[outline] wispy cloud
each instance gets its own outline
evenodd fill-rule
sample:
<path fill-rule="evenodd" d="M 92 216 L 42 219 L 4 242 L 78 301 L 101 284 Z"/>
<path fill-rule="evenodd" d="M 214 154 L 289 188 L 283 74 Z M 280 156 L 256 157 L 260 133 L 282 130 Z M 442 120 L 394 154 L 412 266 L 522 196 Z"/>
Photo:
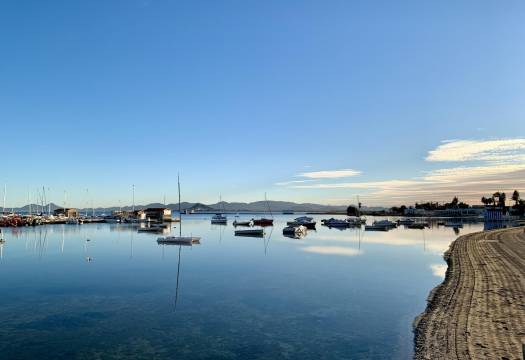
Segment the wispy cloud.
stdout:
<path fill-rule="evenodd" d="M 278 182 L 273 185 L 280 186 L 289 186 L 294 185 L 301 184 L 314 181 L 315 180 L 291 180 L 293 181 Z"/>
<path fill-rule="evenodd" d="M 306 172 L 298 174 L 297 176 L 309 178 L 314 179 L 326 179 L 343 178 L 356 176 L 361 174 L 361 171 L 356 170 L 352 169 L 341 169 L 339 170 L 330 170 L 310 172 Z"/>
<path fill-rule="evenodd" d="M 439 201 L 448 200 L 455 196 L 460 196 L 460 200 L 478 203 L 481 195 L 499 191 L 508 191 L 525 188 L 525 138 L 515 139 L 483 140 L 466 140 L 454 139 L 444 141 L 434 149 L 428 152 L 427 161 L 431 163 L 440 162 L 462 162 L 461 166 L 450 166 L 422 172 L 420 176 L 404 179 L 389 179 L 378 181 L 331 181 L 331 180 L 360 174 L 359 171 L 349 169 L 304 173 L 299 176 L 309 177 L 310 181 L 292 181 L 281 184 L 290 188 L 301 189 L 354 190 L 361 195 L 363 201 L 368 204 L 386 205 L 424 201 Z"/>
<path fill-rule="evenodd" d="M 488 164 L 483 166 L 467 167 L 459 167 L 439 169 L 428 172 L 423 178 L 426 182 L 451 182 L 479 180 L 494 178 L 501 180 L 503 175 L 523 170 L 525 170 L 525 163 L 516 163 L 514 164 Z"/>
<path fill-rule="evenodd" d="M 335 183 L 320 183 L 303 185 L 301 184 L 293 184 L 292 187 L 294 188 L 311 189 L 382 189 L 403 187 L 412 185 L 419 184 L 419 182 L 415 180 L 384 180 L 386 181 L 364 182 L 357 182 Z"/>
<path fill-rule="evenodd" d="M 434 162 L 455 161 L 506 161 L 525 160 L 524 151 L 525 153 L 525 139 L 520 138 L 514 139 L 488 140 L 453 140 L 444 142 L 435 149 L 430 151 L 425 160 Z"/>

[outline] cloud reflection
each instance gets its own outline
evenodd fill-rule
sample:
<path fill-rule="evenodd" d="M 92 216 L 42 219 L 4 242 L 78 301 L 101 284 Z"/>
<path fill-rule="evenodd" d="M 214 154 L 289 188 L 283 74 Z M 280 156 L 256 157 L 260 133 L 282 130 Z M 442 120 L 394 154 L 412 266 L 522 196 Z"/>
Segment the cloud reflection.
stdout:
<path fill-rule="evenodd" d="M 327 255 L 353 256 L 364 254 L 363 252 L 357 249 L 338 246 L 308 246 L 301 249 L 306 252 Z"/>
<path fill-rule="evenodd" d="M 433 275 L 442 278 L 444 280 L 447 269 L 447 265 L 445 264 L 431 264 L 430 267 L 432 271 Z"/>

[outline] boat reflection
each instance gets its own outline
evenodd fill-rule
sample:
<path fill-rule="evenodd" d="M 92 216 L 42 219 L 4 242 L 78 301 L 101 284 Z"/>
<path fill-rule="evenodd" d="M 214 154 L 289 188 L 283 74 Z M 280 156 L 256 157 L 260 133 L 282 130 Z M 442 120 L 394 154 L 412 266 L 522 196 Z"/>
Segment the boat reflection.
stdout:
<path fill-rule="evenodd" d="M 180 279 L 181 273 L 181 256 L 183 247 L 191 247 L 194 245 L 200 245 L 200 241 L 195 241 L 189 242 L 183 241 L 178 243 L 173 241 L 162 243 L 163 242 L 158 242 L 159 245 L 163 246 L 163 259 L 164 257 L 164 246 L 178 246 L 178 260 L 177 265 L 176 286 L 174 304 L 174 310 L 176 310 L 178 302 L 180 285 L 181 277 Z"/>

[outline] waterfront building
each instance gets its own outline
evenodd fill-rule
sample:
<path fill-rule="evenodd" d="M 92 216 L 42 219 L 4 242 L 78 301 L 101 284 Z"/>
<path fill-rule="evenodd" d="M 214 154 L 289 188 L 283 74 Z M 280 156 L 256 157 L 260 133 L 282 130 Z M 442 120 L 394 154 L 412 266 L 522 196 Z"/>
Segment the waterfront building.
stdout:
<path fill-rule="evenodd" d="M 72 208 L 58 208 L 53 211 L 54 216 L 64 216 L 70 218 L 75 218 L 79 217 L 79 213 L 78 209 Z"/>
<path fill-rule="evenodd" d="M 172 213 L 171 209 L 167 208 L 148 208 L 144 210 L 146 220 L 147 219 L 148 220 L 160 222 L 166 221 L 170 221 L 172 217 Z"/>

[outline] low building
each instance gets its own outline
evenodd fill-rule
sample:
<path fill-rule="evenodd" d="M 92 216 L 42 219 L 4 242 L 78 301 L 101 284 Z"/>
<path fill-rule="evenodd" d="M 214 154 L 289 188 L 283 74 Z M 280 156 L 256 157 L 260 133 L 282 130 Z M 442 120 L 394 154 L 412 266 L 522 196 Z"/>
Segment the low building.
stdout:
<path fill-rule="evenodd" d="M 79 213 L 78 209 L 72 208 L 58 208 L 53 211 L 54 216 L 64 216 L 70 218 L 75 218 L 79 217 Z"/>
<path fill-rule="evenodd" d="M 434 216 L 443 217 L 476 217 L 480 216 L 484 214 L 484 208 L 480 208 L 471 207 L 467 208 L 453 208 L 441 210 L 435 210 L 434 212 Z"/>
<path fill-rule="evenodd" d="M 491 222 L 504 221 L 508 220 L 509 216 L 508 216 L 505 208 L 499 206 L 495 207 L 487 206 L 484 213 L 484 218 L 485 222 Z"/>
<path fill-rule="evenodd" d="M 404 210 L 404 215 L 407 216 L 424 216 L 428 215 L 428 212 L 426 210 L 422 209 L 418 209 L 413 207 L 409 207 Z"/>
<path fill-rule="evenodd" d="M 146 220 L 154 221 L 158 222 L 171 221 L 172 217 L 172 213 L 171 209 L 167 208 L 148 208 L 144 210 L 144 212 Z"/>

